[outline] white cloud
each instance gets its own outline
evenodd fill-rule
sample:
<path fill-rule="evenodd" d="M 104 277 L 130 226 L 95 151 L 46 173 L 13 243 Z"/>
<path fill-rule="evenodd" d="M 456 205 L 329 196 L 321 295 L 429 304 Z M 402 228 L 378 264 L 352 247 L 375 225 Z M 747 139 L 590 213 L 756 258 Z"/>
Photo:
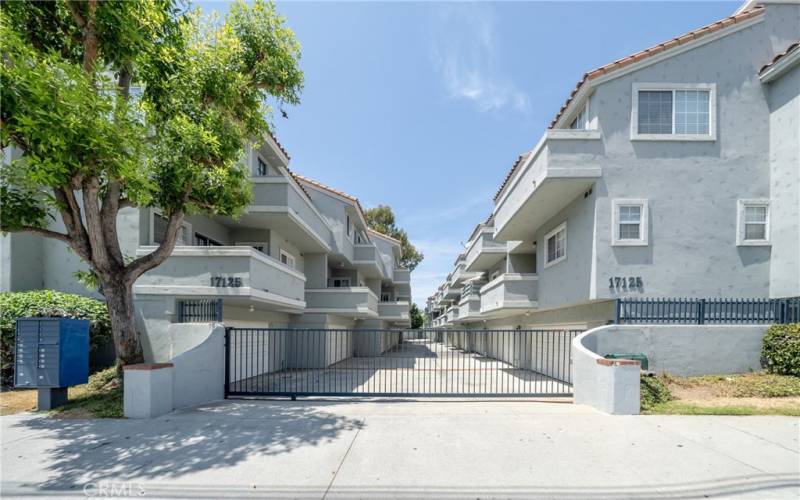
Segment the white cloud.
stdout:
<path fill-rule="evenodd" d="M 510 78 L 497 68 L 495 60 L 496 48 L 494 42 L 494 14 L 490 6 L 485 4 L 448 3 L 441 6 L 440 14 L 434 27 L 434 39 L 432 51 L 432 60 L 443 81 L 449 97 L 471 101 L 482 111 L 492 111 L 509 109 L 524 113 L 530 110 L 530 100 L 527 94 L 519 89 Z"/>

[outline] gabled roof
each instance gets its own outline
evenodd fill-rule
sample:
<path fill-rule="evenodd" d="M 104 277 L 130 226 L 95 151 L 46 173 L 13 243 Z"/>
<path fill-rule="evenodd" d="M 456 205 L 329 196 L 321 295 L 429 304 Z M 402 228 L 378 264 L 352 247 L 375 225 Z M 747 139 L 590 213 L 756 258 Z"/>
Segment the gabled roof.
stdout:
<path fill-rule="evenodd" d="M 379 237 L 387 240 L 398 245 L 401 245 L 401 241 L 386 234 L 378 231 L 371 228 L 367 228 L 367 231 L 372 234 Z"/>
<path fill-rule="evenodd" d="M 760 5 L 738 13 L 666 41 L 600 67 L 585 73 L 551 123 L 549 128 L 554 128 L 556 124 L 582 86 L 588 81 L 615 71 L 665 51 L 691 42 L 721 29 L 763 14 L 764 10 Z"/>
<path fill-rule="evenodd" d="M 760 5 L 723 19 L 643 50 L 585 73 L 582 78 L 577 84 L 550 124 L 548 128 L 552 129 L 567 110 L 577 94 L 586 83 L 601 76 L 607 75 L 670 49 L 685 45 L 721 29 L 747 20 L 763 14 L 764 10 Z M 518 158 L 504 179 L 493 199 L 496 202 L 520 166 L 524 164 L 531 152 L 528 152 Z"/>
<path fill-rule="evenodd" d="M 294 175 L 296 179 L 309 185 L 328 192 L 352 202 L 356 207 L 364 225 L 364 226 L 368 228 L 364 214 L 364 211 L 359 201 L 356 197 L 326 185 L 320 182 L 295 173 Z"/>
<path fill-rule="evenodd" d="M 286 157 L 289 161 L 291 159 L 290 156 L 287 151 L 278 140 L 276 136 L 271 132 L 268 132 L 269 137 L 274 141 L 276 145 L 279 149 Z"/>

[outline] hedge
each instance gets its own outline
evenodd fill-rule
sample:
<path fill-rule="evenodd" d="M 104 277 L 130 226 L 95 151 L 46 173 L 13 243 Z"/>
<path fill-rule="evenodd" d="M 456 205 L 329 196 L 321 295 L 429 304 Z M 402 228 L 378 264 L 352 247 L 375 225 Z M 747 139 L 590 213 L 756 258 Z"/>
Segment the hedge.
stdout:
<path fill-rule="evenodd" d="M 800 376 L 800 322 L 791 324 L 773 325 L 767 331 L 763 340 L 762 349 L 762 362 L 767 371 L 778 374 Z"/>
<path fill-rule="evenodd" d="M 3 386 L 10 386 L 13 382 L 15 324 L 16 318 L 29 317 L 65 317 L 90 320 L 90 353 L 107 344 L 112 337 L 112 331 L 106 304 L 101 301 L 78 295 L 48 290 L 38 290 L 26 292 L 0 292 L 0 380 Z"/>

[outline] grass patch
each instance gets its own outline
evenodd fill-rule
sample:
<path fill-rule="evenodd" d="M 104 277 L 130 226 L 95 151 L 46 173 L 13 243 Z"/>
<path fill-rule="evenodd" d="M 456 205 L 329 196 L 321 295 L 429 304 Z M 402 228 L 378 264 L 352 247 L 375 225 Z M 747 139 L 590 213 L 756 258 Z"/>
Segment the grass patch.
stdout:
<path fill-rule="evenodd" d="M 697 388 L 703 388 L 712 395 L 718 397 L 728 397 L 741 398 L 745 397 L 774 398 L 800 396 L 800 377 L 796 376 L 771 374 L 762 372 L 755 373 L 728 375 L 712 375 L 692 377 L 676 377 L 665 375 L 661 376 L 670 388 L 691 390 Z"/>
<path fill-rule="evenodd" d="M 52 410 L 51 414 L 57 418 L 123 418 L 123 399 L 122 388 L 116 376 L 116 367 L 111 367 L 91 375 L 87 384 L 73 387 L 69 389 L 69 402 L 65 405 Z"/>
<path fill-rule="evenodd" d="M 703 406 L 675 400 L 655 405 L 645 413 L 650 414 L 689 415 L 769 415 L 800 416 L 800 404 L 789 404 L 770 407 L 764 407 L 744 405 L 710 406 Z"/>
<path fill-rule="evenodd" d="M 50 415 L 57 418 L 123 418 L 123 402 L 122 389 L 115 378 L 117 370 L 113 367 L 91 375 L 87 384 L 72 387 L 68 388 L 68 404 L 50 411 Z M 37 403 L 37 389 L 11 389 L 0 392 L 0 415 L 8 415 L 26 411 L 36 411 Z"/>
<path fill-rule="evenodd" d="M 641 388 L 641 413 L 652 414 L 716 415 L 777 415 L 800 416 L 800 377 L 757 372 L 745 374 L 725 375 L 713 375 L 690 377 L 678 377 L 665 374 L 653 377 L 642 377 Z"/>

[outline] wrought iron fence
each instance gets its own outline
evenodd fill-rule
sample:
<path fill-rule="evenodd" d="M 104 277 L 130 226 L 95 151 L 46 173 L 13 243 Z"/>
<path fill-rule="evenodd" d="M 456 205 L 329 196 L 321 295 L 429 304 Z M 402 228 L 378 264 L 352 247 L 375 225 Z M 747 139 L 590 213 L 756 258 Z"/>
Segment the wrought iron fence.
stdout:
<path fill-rule="evenodd" d="M 230 396 L 293 396 L 314 395 L 337 396 L 460 396 L 479 397 L 502 396 L 568 396 L 572 395 L 571 341 L 580 332 L 571 330 L 458 330 L 450 329 L 388 330 L 330 329 L 320 330 L 227 328 L 226 333 L 226 394 Z"/>
<path fill-rule="evenodd" d="M 624 324 L 780 324 L 800 321 L 800 297 L 775 299 L 691 299 L 669 298 L 618 299 L 616 305 L 616 323 Z"/>
<path fill-rule="evenodd" d="M 189 300 L 177 300 L 177 323 L 222 322 L 222 299 L 193 299 Z"/>

